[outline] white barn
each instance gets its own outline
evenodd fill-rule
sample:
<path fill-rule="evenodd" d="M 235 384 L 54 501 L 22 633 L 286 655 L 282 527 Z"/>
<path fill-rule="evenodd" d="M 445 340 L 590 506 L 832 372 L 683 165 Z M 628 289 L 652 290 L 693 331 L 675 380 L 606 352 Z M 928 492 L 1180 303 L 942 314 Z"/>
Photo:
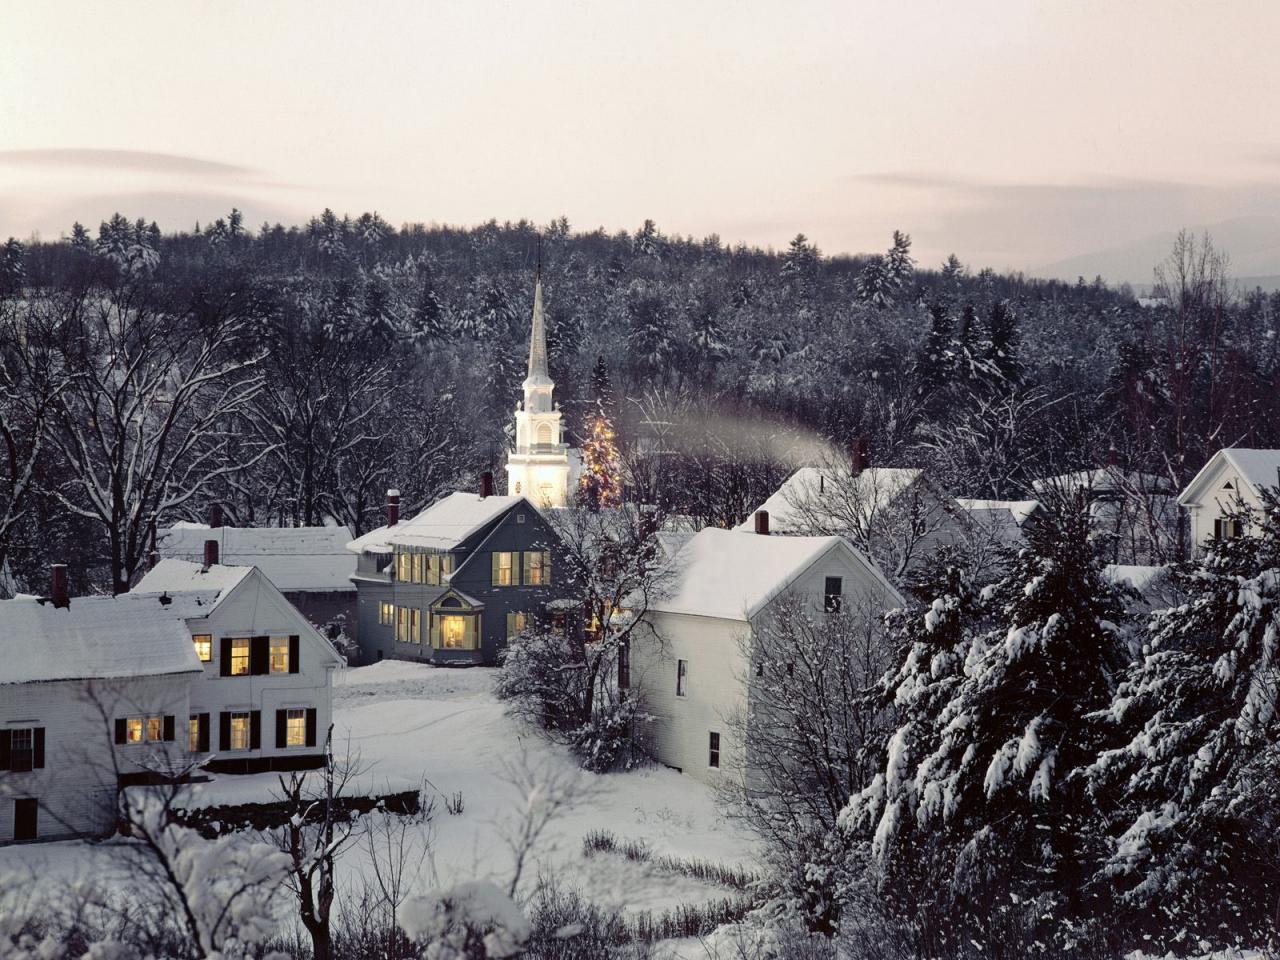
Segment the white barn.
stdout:
<path fill-rule="evenodd" d="M 26 597 L 0 601 L 0 842 L 57 839 L 110 832 L 115 822 L 115 795 L 119 786 L 163 764 L 163 757 L 181 749 L 190 712 L 189 689 L 202 668 L 184 621 L 156 596 L 68 597 L 55 572 L 54 598 Z"/>
<path fill-rule="evenodd" d="M 647 749 L 659 761 L 707 783 L 751 768 L 731 720 L 748 705 L 752 672 L 742 644 L 783 595 L 806 598 L 816 615 L 837 608 L 880 611 L 904 604 L 903 598 L 870 560 L 839 537 L 771 536 L 709 528 L 695 535 L 671 562 L 671 582 L 663 586 L 641 617 L 651 629 L 633 632 L 629 659 L 630 687 L 642 697 L 645 711 L 654 717 L 644 731 Z"/>
<path fill-rule="evenodd" d="M 182 618 L 198 657 L 200 672 L 191 682 L 189 718 L 183 740 L 192 754 L 215 754 L 206 768 L 216 771 L 241 773 L 314 767 L 322 762 L 325 736 L 331 720 L 332 674 L 344 662 L 333 647 L 256 567 L 218 565 L 214 549 L 208 565 L 178 560 L 163 560 L 138 583 L 133 595 L 169 598 L 172 611 Z"/>
<path fill-rule="evenodd" d="M 1229 515 L 1245 507 L 1258 511 L 1262 504 L 1260 492 L 1263 488 L 1280 486 L 1280 450 L 1267 449 L 1225 448 L 1215 453 L 1178 496 L 1177 501 L 1189 514 L 1192 544 L 1197 553 L 1202 553 L 1211 539 L 1238 536 L 1244 532 Z"/>

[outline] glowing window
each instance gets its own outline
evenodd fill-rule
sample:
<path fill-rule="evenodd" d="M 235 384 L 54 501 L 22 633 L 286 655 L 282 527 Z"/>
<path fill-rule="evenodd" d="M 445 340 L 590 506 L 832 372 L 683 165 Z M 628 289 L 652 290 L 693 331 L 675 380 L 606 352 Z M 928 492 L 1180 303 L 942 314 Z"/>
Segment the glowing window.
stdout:
<path fill-rule="evenodd" d="M 251 724 L 249 712 L 240 713 L 232 713 L 230 717 L 230 731 L 231 737 L 230 750 L 250 750 L 250 730 Z"/>
<path fill-rule="evenodd" d="M 231 643 L 231 676 L 250 675 L 250 656 L 251 642 L 249 638 L 232 638 Z"/>
<path fill-rule="evenodd" d="M 270 673 L 288 673 L 290 665 L 289 661 L 290 637 L 270 637 Z"/>
<path fill-rule="evenodd" d="M 288 709 L 286 716 L 286 747 L 306 746 L 306 709 Z"/>
<path fill-rule="evenodd" d="M 211 635 L 203 634 L 193 636 L 193 642 L 199 660 L 206 663 L 212 661 L 212 639 Z"/>

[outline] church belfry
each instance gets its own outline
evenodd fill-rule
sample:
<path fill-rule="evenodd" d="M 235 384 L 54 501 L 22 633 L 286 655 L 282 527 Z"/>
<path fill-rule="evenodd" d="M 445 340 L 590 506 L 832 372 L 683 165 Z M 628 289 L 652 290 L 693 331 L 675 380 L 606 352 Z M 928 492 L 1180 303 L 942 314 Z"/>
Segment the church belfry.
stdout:
<path fill-rule="evenodd" d="M 515 409 L 516 444 L 507 456 L 508 495 L 524 495 L 540 507 L 562 507 L 568 505 L 570 465 L 568 446 L 564 441 L 561 413 L 553 400 L 554 384 L 548 372 L 546 341 L 540 270 L 535 285 L 527 375 L 523 383 L 524 400 Z"/>

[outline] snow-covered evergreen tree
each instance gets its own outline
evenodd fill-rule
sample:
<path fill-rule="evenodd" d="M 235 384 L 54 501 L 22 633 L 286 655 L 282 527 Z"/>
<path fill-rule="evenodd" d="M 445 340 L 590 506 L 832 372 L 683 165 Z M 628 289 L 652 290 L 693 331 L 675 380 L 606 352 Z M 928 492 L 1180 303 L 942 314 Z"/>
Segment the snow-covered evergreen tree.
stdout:
<path fill-rule="evenodd" d="M 1077 898 L 1086 878 L 1093 813 L 1082 773 L 1095 758 L 1103 733 L 1093 715 L 1108 706 L 1125 656 L 1118 625 L 1124 614 L 1122 596 L 1103 575 L 1086 504 L 1077 501 L 1049 506 L 1005 576 L 979 595 L 995 627 L 965 638 L 961 613 L 973 604 L 957 582 L 936 600 L 912 639 L 894 691 L 905 707 L 903 722 L 890 741 L 885 775 L 846 810 L 846 825 L 875 823 L 874 849 L 890 873 L 911 871 L 912 847 L 897 840 L 903 824 L 928 833 L 941 848 L 934 884 L 949 890 L 956 909 L 980 935 L 1010 902 L 1032 902 L 1048 928 L 1086 916 L 1089 908 Z"/>
<path fill-rule="evenodd" d="M 1201 561 L 1178 568 L 1173 576 L 1186 601 L 1151 616 L 1142 655 L 1119 690 L 1109 713 L 1124 742 L 1101 755 L 1089 773 L 1093 790 L 1111 808 L 1114 840 L 1102 872 L 1105 885 L 1115 885 L 1134 922 L 1159 941 L 1186 934 L 1221 945 L 1256 934 L 1268 924 L 1273 938 L 1280 934 L 1275 908 L 1280 896 L 1280 602 L 1280 489 L 1264 490 L 1260 513 L 1239 506 L 1236 517 L 1251 535 L 1214 541 Z"/>
<path fill-rule="evenodd" d="M 603 356 L 597 358 L 591 377 L 593 394 L 592 401 L 584 424 L 582 449 L 583 471 L 579 484 L 578 496 L 581 502 L 590 509 L 618 506 L 622 498 L 622 466 L 616 438 L 613 416 L 613 391 Z"/>

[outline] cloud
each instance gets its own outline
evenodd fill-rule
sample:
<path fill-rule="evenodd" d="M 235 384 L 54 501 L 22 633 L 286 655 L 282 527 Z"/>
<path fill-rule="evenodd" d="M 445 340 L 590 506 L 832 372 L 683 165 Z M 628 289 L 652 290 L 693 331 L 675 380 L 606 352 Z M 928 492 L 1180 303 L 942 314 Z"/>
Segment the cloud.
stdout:
<path fill-rule="evenodd" d="M 192 175 L 234 178 L 256 173 L 251 168 L 188 156 L 146 151 L 88 148 L 55 148 L 0 151 L 0 165 L 46 169 L 57 167 L 93 170 L 137 171 L 155 174 Z"/>

